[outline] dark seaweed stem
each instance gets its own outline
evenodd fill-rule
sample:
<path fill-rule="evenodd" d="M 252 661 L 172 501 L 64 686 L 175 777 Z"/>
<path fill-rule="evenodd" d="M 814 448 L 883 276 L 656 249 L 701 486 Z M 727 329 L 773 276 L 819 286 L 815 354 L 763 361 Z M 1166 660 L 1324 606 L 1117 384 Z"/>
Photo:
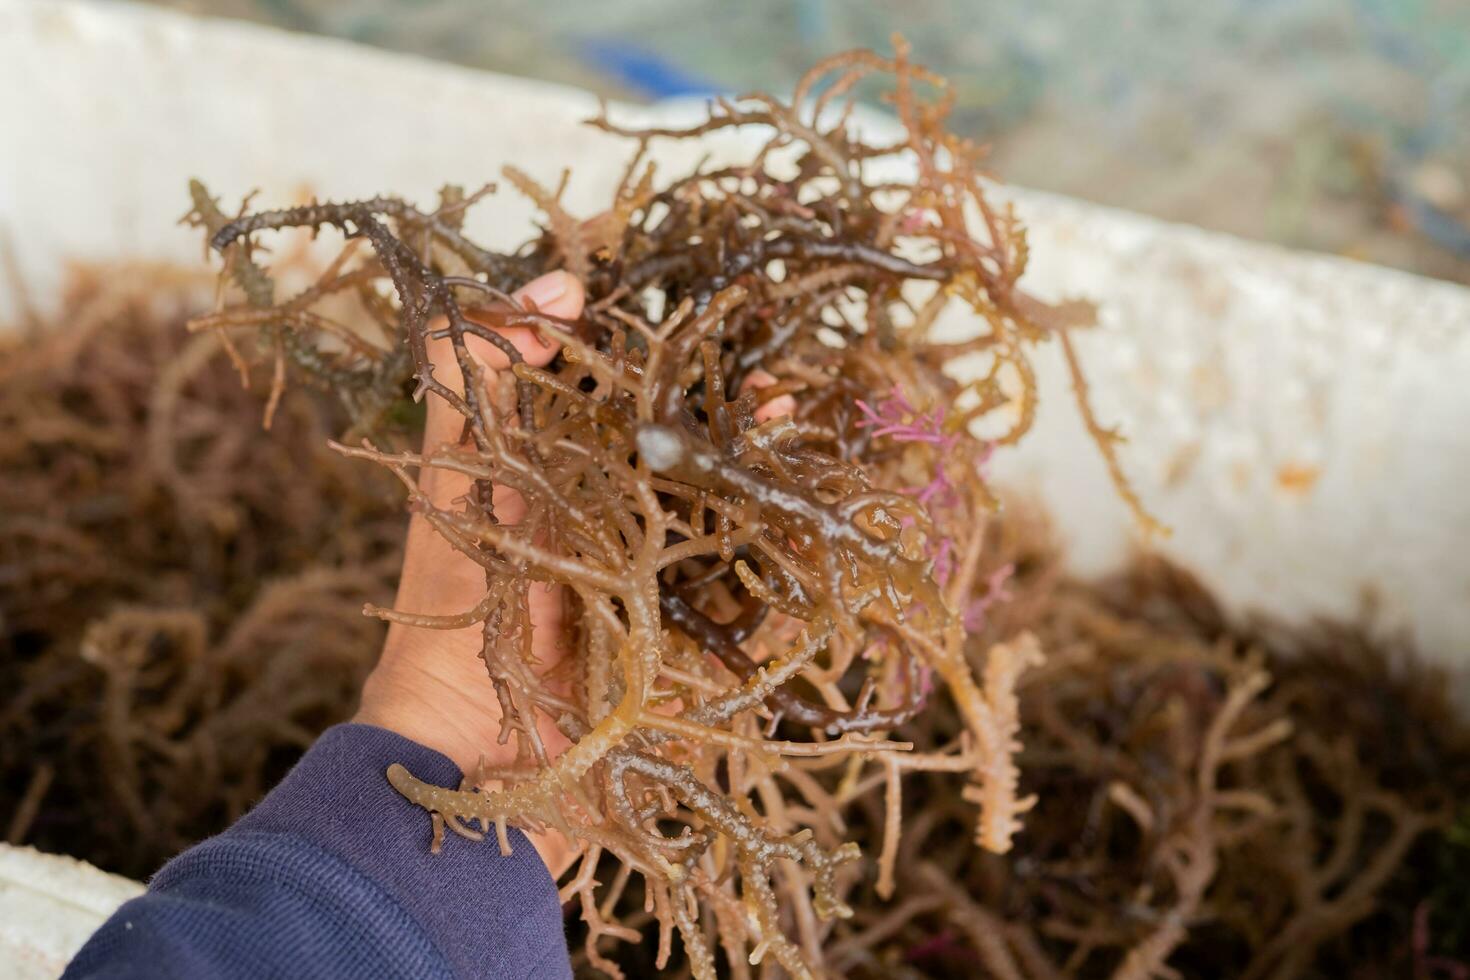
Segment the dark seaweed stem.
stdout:
<path fill-rule="evenodd" d="M 375 198 L 364 202 L 311 204 L 301 207 L 262 212 L 233 221 L 212 235 L 209 243 L 220 252 L 256 231 L 301 227 L 315 232 L 325 225 L 336 227 L 349 239 L 367 238 L 390 277 L 400 301 L 400 333 L 413 357 L 416 401 L 430 391 L 447 401 L 472 423 L 484 423 L 485 415 L 472 402 L 478 397 L 472 384 L 467 386 L 463 397 L 433 378 L 433 365 L 428 356 L 429 324 L 434 315 L 445 315 L 455 355 L 464 378 L 476 377 L 477 369 L 463 341 L 467 332 L 497 347 L 514 365 L 524 361 L 516 347 L 498 333 L 467 321 L 449 283 L 426 267 L 416 254 L 375 217 L 387 213 L 428 226 L 436 237 L 448 239 L 457 252 L 470 254 L 482 272 L 505 272 L 501 257 L 472 246 L 458 232 L 394 198 Z M 534 422 L 530 401 L 535 388 L 522 382 L 520 411 L 522 424 L 531 429 Z"/>
<path fill-rule="evenodd" d="M 916 280 L 943 281 L 951 274 L 938 262 L 926 265 L 916 264 L 864 243 L 786 237 L 774 240 L 758 240 L 726 260 L 720 273 L 709 279 L 703 288 L 694 295 L 697 310 L 703 310 L 715 293 L 734 284 L 743 276 L 762 269 L 768 262 L 778 259 L 795 259 L 808 261 L 852 263 L 880 272 Z M 637 283 L 643 270 L 636 267 L 630 271 L 631 280 Z"/>
<path fill-rule="evenodd" d="M 280 230 L 338 228 L 349 247 L 313 288 L 293 298 L 220 311 L 199 325 L 227 331 L 281 318 L 266 334 L 274 351 L 297 344 L 330 368 L 332 385 L 378 395 L 416 381 L 415 398 L 441 399 L 464 417 L 471 443 L 409 452 L 345 449 L 393 468 L 432 528 L 485 572 L 485 597 L 463 616 L 375 611 L 421 629 L 477 627 L 515 763 L 459 791 L 426 786 L 398 767 L 389 775 L 396 789 L 434 813 L 439 827 L 474 837 L 510 825 L 557 828 L 581 848 L 563 893 L 580 901 L 588 922 L 587 961 L 616 974 L 598 943 L 637 935 L 605 916 L 637 874 L 659 930 L 659 962 L 667 962 L 676 929 L 700 980 L 715 974 L 704 930 L 714 928 L 732 965 L 771 956 L 793 977 L 824 971 L 822 940 L 848 912 L 856 851 L 840 830 L 849 790 L 878 780 L 889 817 L 876 855 L 881 893 L 896 881 L 903 773 L 930 771 L 966 778 L 978 843 L 1006 852 L 1033 800 L 1019 796 L 1017 681 L 1042 658 L 1030 635 L 994 636 L 980 649 L 964 618 L 995 599 L 986 515 L 995 505 L 980 463 L 992 449 L 970 436 L 967 423 L 1018 402 L 1021 420 L 1003 445 L 1024 435 L 1035 393 L 1027 352 L 1063 319 L 1016 288 L 1028 254 L 1020 224 L 986 203 L 971 148 L 942 129 L 946 101 L 921 106 L 915 87 L 937 83 L 900 53 L 894 60 L 858 51 L 822 63 L 817 75 L 836 73 L 813 114 L 765 95 L 717 104 L 710 122 L 690 129 L 629 132 L 640 144 L 760 123 L 772 136 L 743 166 L 678 176 L 660 188 L 635 158 L 605 213 L 584 221 L 567 213 L 556 190 L 511 167 L 503 175 L 545 213 L 542 235 L 510 256 L 483 250 L 462 233 L 463 210 L 478 197 L 449 187 L 433 212 L 388 196 L 202 221 L 247 300 L 264 296 L 251 238 Z M 821 113 L 872 74 L 890 74 L 908 142 L 884 150 L 863 146 L 845 130 L 846 112 Z M 578 610 L 578 627 L 553 683 L 534 670 L 527 590 L 560 587 Z M 930 342 L 929 329 L 950 302 L 968 307 L 992 370 L 968 387 L 944 374 L 948 349 Z M 510 293 L 535 275 L 561 267 L 587 284 L 587 312 L 572 323 L 516 307 Z M 896 739 L 939 702 L 955 707 L 965 734 L 927 752 Z M 441 508 L 414 491 L 410 469 L 438 466 L 472 477 L 473 493 Z M 561 349 L 552 364 L 531 368 L 495 327 L 528 327 Z M 864 169 L 880 156 L 918 161 L 911 184 L 869 186 Z M 388 348 L 367 347 L 322 308 L 351 301 Z M 467 383 L 460 394 L 435 378 L 429 343 L 447 338 Z M 518 490 L 528 511 L 519 524 L 501 524 L 488 507 L 494 485 Z M 494 344 L 512 365 L 500 379 L 476 369 L 465 338 Z M 537 732 L 554 724 L 572 746 L 554 757 Z M 970 237 L 963 202 L 979 206 L 987 241 Z M 512 379 L 519 426 L 497 421 Z M 904 410 L 886 423 L 874 392 Z M 602 859 L 611 854 L 625 870 L 608 881 Z M 965 415 L 942 411 L 968 397 Z"/>
<path fill-rule="evenodd" d="M 697 443 L 678 428 L 650 423 L 640 427 L 635 436 L 635 445 L 646 462 L 657 472 L 676 475 L 686 482 L 704 489 L 735 495 L 743 500 L 775 513 L 774 520 L 787 526 L 792 532 L 829 542 L 838 542 L 859 552 L 870 561 L 895 569 L 904 564 L 913 565 L 903 554 L 896 542 L 880 540 L 864 532 L 805 489 L 780 483 L 742 466 L 711 447 Z"/>
<path fill-rule="evenodd" d="M 377 197 L 361 201 L 340 203 L 318 202 L 298 207 L 259 212 L 232 221 L 211 234 L 210 245 L 221 252 L 230 244 L 257 231 L 304 228 L 316 231 L 327 225 L 342 228 L 344 221 L 355 221 L 353 214 L 370 216 L 385 215 L 402 221 L 406 232 L 421 231 L 450 248 L 476 272 L 487 276 L 492 281 L 507 284 L 507 293 L 535 276 L 536 268 L 532 260 L 509 256 L 485 249 L 465 237 L 456 225 L 446 218 L 449 213 L 463 210 L 459 204 L 447 204 L 434 213 L 425 213 L 397 197 Z"/>

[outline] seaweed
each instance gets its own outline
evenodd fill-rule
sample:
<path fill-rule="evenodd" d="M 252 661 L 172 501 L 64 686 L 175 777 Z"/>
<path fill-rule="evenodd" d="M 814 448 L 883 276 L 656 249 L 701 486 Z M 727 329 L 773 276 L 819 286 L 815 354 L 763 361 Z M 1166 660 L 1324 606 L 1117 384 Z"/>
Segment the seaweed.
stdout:
<path fill-rule="evenodd" d="M 713 103 L 709 121 L 686 130 L 624 129 L 603 114 L 592 123 L 639 145 L 608 212 L 585 221 L 566 213 L 556 193 L 514 169 L 504 175 L 546 214 L 542 235 L 505 256 L 473 245 L 457 220 L 477 195 L 448 187 L 432 212 L 391 197 L 255 212 L 227 222 L 199 185 L 191 217 L 226 258 L 225 277 L 246 299 L 195 321 L 197 330 L 254 334 L 274 365 L 273 403 L 290 375 L 328 384 L 352 410 L 357 443 L 338 448 L 392 469 L 430 525 L 485 572 L 485 598 L 464 617 L 374 609 L 379 617 L 434 629 L 485 623 L 483 655 L 517 751 L 514 765 L 471 775 L 459 790 L 425 785 L 399 765 L 386 774 L 401 794 L 433 813 L 437 831 L 506 839 L 506 825 L 561 831 L 579 850 L 562 896 L 583 903 L 589 960 L 617 973 L 597 948 L 603 935 L 630 936 L 597 911 L 604 853 L 638 874 L 660 927 L 661 966 L 677 933 L 696 977 L 715 975 L 712 927 L 730 965 L 773 959 L 794 976 L 821 970 L 821 933 L 846 915 L 859 852 L 821 821 L 823 773 L 883 773 L 893 820 L 879 858 L 883 889 L 893 887 L 902 773 L 936 769 L 968 780 L 976 844 L 1007 852 L 1035 798 L 1018 795 L 1016 682 L 1043 657 L 1028 634 L 977 648 L 970 631 L 993 588 L 982 543 L 996 501 L 984 474 L 990 452 L 1020 439 L 1036 404 L 1030 349 L 1073 326 L 1077 309 L 1049 307 L 1020 289 L 1029 249 L 1013 211 L 992 206 L 983 186 L 981 149 L 943 130 L 949 90 L 898 43 L 893 59 L 852 51 L 817 64 L 787 103 L 761 94 Z M 344 235 L 347 247 L 311 287 L 284 301 L 266 296 L 254 241 L 261 232 L 327 227 Z M 771 138 L 744 166 L 698 170 L 658 186 L 641 160 L 650 142 L 745 126 L 766 126 Z M 528 588 L 563 588 L 580 622 L 570 698 L 527 668 Z M 461 444 L 407 448 L 380 433 L 387 406 L 410 388 L 413 399 L 439 398 L 464 418 Z M 854 85 L 885 74 L 908 139 L 893 148 L 861 144 L 847 125 Z M 510 295 L 533 276 L 558 267 L 587 285 L 587 312 L 572 323 L 517 303 Z M 962 738 L 922 753 L 897 735 L 942 689 L 966 725 Z M 440 508 L 416 487 L 414 469 L 449 467 L 475 481 L 461 504 Z M 982 327 L 962 344 L 936 342 L 932 327 L 950 304 L 974 313 Z M 560 351 L 548 368 L 529 366 L 500 330 L 527 327 Z M 961 384 L 943 370 L 960 347 L 992 362 L 981 381 Z M 529 506 L 517 523 L 497 519 L 490 486 L 514 488 Z M 430 350 L 447 339 L 464 386 L 439 379 Z M 510 370 L 490 374 L 471 351 L 472 338 L 500 350 Z M 871 176 L 891 159 L 911 162 L 915 179 L 898 185 Z M 548 721 L 571 743 L 553 759 L 536 733 Z M 1007 431 L 982 441 L 975 424 L 1009 419 Z M 793 408 L 767 419 L 760 408 L 786 395 Z M 1113 438 L 1086 414 L 1110 461 Z M 1130 489 L 1123 497 L 1152 526 Z M 357 328 L 339 318 L 348 300 Z"/>
<path fill-rule="evenodd" d="M 0 338 L 0 702 L 0 825 L 9 841 L 74 854 L 113 871 L 143 877 L 185 846 L 230 824 L 273 785 L 324 727 L 349 716 L 381 641 L 382 625 L 360 617 L 361 605 L 390 596 L 402 539 L 401 499 L 392 480 L 354 467 L 328 450 L 326 440 L 346 423 L 346 414 L 296 392 L 278 401 L 272 439 L 257 437 L 261 405 L 244 389 L 214 335 L 189 336 L 186 319 L 209 307 L 211 280 L 197 272 L 134 266 L 77 270 L 56 314 L 26 333 Z"/>
<path fill-rule="evenodd" d="M 1081 585 L 1056 573 L 1055 556 L 1034 526 L 996 541 L 1024 571 L 1009 584 L 1013 598 L 993 611 L 997 632 L 1030 628 L 1052 654 L 1017 691 L 1027 744 L 1018 760 L 1038 804 L 1027 820 L 1024 848 L 1003 857 L 976 853 L 953 838 L 960 804 L 951 789 L 927 775 L 905 824 L 897 891 L 886 905 L 855 894 L 856 917 L 840 925 L 827 947 L 833 973 L 856 977 L 987 975 L 1006 977 L 1209 977 L 1452 976 L 1464 968 L 1462 881 L 1456 871 L 1454 810 L 1470 791 L 1470 732 L 1434 673 L 1400 650 L 1365 642 L 1363 629 L 1270 627 L 1255 635 L 1228 621 L 1188 575 L 1152 559 L 1109 583 Z M 866 848 L 879 839 L 886 818 L 875 803 L 862 801 L 847 818 L 850 836 Z M 959 722 L 941 710 L 924 715 L 932 730 L 911 735 L 920 747 L 953 737 Z"/>

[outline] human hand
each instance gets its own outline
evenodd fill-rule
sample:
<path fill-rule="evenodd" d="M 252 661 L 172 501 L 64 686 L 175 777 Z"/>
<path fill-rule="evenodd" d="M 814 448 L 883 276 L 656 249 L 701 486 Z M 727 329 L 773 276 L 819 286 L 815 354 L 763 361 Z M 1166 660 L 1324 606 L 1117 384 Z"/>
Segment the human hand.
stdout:
<path fill-rule="evenodd" d="M 366 680 L 356 721 L 386 728 L 446 755 L 465 772 L 472 772 L 482 759 L 491 767 L 513 764 L 517 755 L 514 742 L 499 743 L 502 709 L 480 653 L 483 638 L 479 622 L 458 630 L 426 629 L 391 623 L 380 661 Z M 473 607 L 485 593 L 484 571 L 435 532 L 420 513 L 411 518 L 395 609 L 428 615 L 454 615 Z M 553 670 L 570 651 L 562 588 L 536 585 L 529 595 L 533 653 L 541 675 Z M 528 284 L 516 296 L 552 316 L 573 320 L 583 311 L 583 284 L 566 272 L 553 272 Z M 471 488 L 470 477 L 441 468 L 424 467 L 418 484 L 435 508 L 449 508 Z M 430 398 L 423 445 L 425 454 L 459 439 L 463 418 L 440 398 Z M 556 356 L 555 346 L 544 346 L 529 328 L 500 328 L 529 365 L 545 366 Z M 554 876 L 567 867 L 574 850 L 562 835 L 553 831 L 530 835 Z M 462 392 L 460 373 L 448 340 L 429 346 L 438 379 Z M 515 490 L 495 486 L 492 499 L 498 519 L 514 524 L 525 515 L 525 503 Z M 509 365 L 503 352 L 472 336 L 466 340 L 472 355 L 490 372 Z M 548 754 L 555 757 L 570 743 L 543 714 L 536 725 Z M 766 402 L 755 412 L 758 422 L 795 410 L 794 398 L 783 394 Z M 741 390 L 764 387 L 777 380 L 762 370 L 746 378 Z"/>
<path fill-rule="evenodd" d="M 454 630 L 426 629 L 391 623 L 380 659 L 365 683 L 355 721 L 384 727 L 447 756 L 468 774 L 483 759 L 489 767 L 515 763 L 516 740 L 499 743 L 502 712 L 495 688 L 479 655 L 482 643 L 481 623 Z M 454 616 L 473 607 L 485 593 L 484 570 L 452 546 L 417 512 L 411 518 L 395 609 L 411 613 Z M 543 674 L 555 667 L 571 647 L 565 633 L 563 588 L 533 584 L 529 597 L 533 653 Z M 557 271 L 538 278 L 517 293 L 517 299 L 534 304 L 540 312 L 569 320 L 580 316 L 585 298 L 582 284 L 569 273 Z M 418 486 L 435 507 L 448 509 L 471 489 L 471 478 L 439 467 L 423 467 Z M 463 419 L 447 402 L 430 396 L 423 445 L 424 453 L 459 440 Z M 530 328 L 500 329 L 531 366 L 545 366 L 556 356 L 556 346 L 544 346 Z M 572 849 L 559 833 L 532 834 L 532 840 L 555 877 L 568 864 Z M 447 338 L 429 345 L 436 378 L 458 391 L 463 390 L 458 366 Z M 498 486 L 493 489 L 494 512 L 503 523 L 517 523 L 527 508 L 518 491 Z M 468 337 L 469 352 L 490 372 L 508 367 L 506 355 L 481 339 Z M 558 754 L 569 743 L 544 714 L 538 718 L 538 731 L 549 755 Z"/>

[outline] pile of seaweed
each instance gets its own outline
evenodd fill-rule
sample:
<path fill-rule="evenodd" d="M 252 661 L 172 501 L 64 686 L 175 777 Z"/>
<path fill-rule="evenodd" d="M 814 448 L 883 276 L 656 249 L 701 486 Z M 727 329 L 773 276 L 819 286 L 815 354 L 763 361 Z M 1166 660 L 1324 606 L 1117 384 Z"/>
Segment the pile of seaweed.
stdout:
<path fill-rule="evenodd" d="M 1462 978 L 1470 968 L 1470 729 L 1446 695 L 1446 680 L 1400 645 L 1368 641 L 1366 627 L 1233 628 L 1192 577 L 1153 558 L 1110 581 L 1081 585 L 1060 575 L 1034 529 L 1016 539 L 1018 572 L 991 616 L 991 630 L 1033 629 L 1050 655 L 1018 690 L 1025 747 L 1019 757 L 1023 788 L 1039 799 L 1010 855 L 990 855 L 960 846 L 955 832 L 963 815 L 951 791 L 928 776 L 906 811 L 898 888 L 890 902 L 856 901 L 858 912 L 828 944 L 828 962 L 838 975 L 861 977 L 1369 977 Z M 852 815 L 857 840 L 875 838 L 881 815 L 871 800 Z M 923 719 L 937 727 L 914 742 L 948 738 L 959 726 L 939 711 Z"/>
<path fill-rule="evenodd" d="M 8 841 L 79 856 L 111 870 L 142 878 L 180 849 L 232 822 L 276 782 L 323 728 L 347 717 L 381 643 L 381 625 L 360 615 L 363 603 L 391 597 L 403 536 L 402 497 L 393 481 L 342 460 L 326 443 L 345 426 L 345 415 L 326 400 L 295 391 L 281 400 L 270 436 L 261 436 L 261 398 L 247 389 L 212 335 L 190 336 L 185 323 L 212 299 L 212 280 L 170 267 L 81 269 L 74 277 L 54 317 L 0 337 L 0 830 Z"/>

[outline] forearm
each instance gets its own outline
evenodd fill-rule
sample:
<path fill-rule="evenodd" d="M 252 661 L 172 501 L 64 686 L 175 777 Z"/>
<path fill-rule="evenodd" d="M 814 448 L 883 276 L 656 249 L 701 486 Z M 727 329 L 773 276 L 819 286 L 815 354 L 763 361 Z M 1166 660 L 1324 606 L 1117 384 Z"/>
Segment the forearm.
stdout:
<path fill-rule="evenodd" d="M 401 762 L 422 779 L 456 787 L 462 774 L 448 758 L 384 729 L 356 724 L 330 728 L 277 788 L 233 827 L 176 857 L 152 879 L 148 893 L 122 906 L 81 951 L 66 972 L 66 978 L 197 976 L 369 976 L 550 978 L 571 976 L 554 881 L 524 835 L 512 831 L 513 854 L 503 857 L 494 843 L 478 844 L 450 835 L 440 855 L 430 854 L 428 817 L 392 790 L 383 774 L 389 763 Z"/>

